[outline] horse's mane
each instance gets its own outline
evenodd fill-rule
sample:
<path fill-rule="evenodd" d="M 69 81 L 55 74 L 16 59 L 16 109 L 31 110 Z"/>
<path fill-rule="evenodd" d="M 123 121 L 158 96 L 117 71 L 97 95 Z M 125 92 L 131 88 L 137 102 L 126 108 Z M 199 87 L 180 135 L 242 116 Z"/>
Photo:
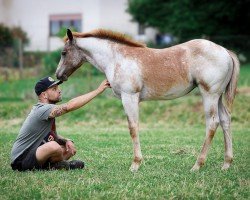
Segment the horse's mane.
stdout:
<path fill-rule="evenodd" d="M 117 32 L 109 30 L 100 29 L 96 29 L 96 30 L 86 33 L 72 32 L 73 36 L 77 38 L 82 38 L 93 37 L 103 39 L 105 39 L 120 43 L 135 47 L 145 47 L 147 46 L 143 43 L 138 42 L 133 40 L 129 38 L 124 34 Z M 68 38 L 67 35 L 64 39 L 65 43 L 68 39 Z"/>

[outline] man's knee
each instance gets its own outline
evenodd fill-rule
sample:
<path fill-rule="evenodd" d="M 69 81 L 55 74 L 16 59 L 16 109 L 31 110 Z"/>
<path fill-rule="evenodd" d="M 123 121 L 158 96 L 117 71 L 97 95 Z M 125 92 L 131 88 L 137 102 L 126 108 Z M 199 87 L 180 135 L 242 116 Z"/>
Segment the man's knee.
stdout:
<path fill-rule="evenodd" d="M 63 159 L 63 151 L 61 147 L 58 143 L 54 141 L 51 141 L 39 147 L 38 148 L 36 152 L 36 157 L 39 163 L 42 164 L 48 160 L 49 159 L 53 160 L 54 161 L 59 161 Z"/>
<path fill-rule="evenodd" d="M 63 152 L 62 148 L 61 147 L 57 142 L 53 141 L 47 143 L 48 145 L 49 150 L 51 153 L 58 154 L 62 154 Z"/>
<path fill-rule="evenodd" d="M 63 152 L 61 147 L 58 143 L 54 141 L 51 141 L 39 147 L 38 150 L 39 151 L 45 152 L 49 154 L 62 154 Z"/>

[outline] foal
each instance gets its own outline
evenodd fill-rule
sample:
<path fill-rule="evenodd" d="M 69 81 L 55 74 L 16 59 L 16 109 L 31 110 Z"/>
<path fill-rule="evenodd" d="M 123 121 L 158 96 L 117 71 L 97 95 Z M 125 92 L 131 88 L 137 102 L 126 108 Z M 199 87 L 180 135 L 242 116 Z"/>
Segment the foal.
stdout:
<path fill-rule="evenodd" d="M 209 148 L 219 123 L 223 129 L 225 146 L 225 154 L 224 163 L 222 169 L 229 168 L 233 158 L 232 141 L 230 127 L 231 120 L 230 111 L 235 97 L 239 68 L 239 62 L 235 54 L 212 42 L 200 39 L 194 40 L 165 49 L 156 49 L 148 48 L 143 44 L 134 41 L 125 37 L 121 34 L 99 29 L 88 33 L 73 33 L 68 29 L 67 36 L 59 65 L 56 71 L 56 77 L 64 82 L 78 68 L 85 62 L 89 62 L 106 75 L 107 78 L 110 83 L 115 96 L 121 99 L 128 120 L 128 124 L 133 144 L 134 154 L 134 158 L 131 167 L 131 171 L 137 171 L 142 160 L 138 129 L 139 114 L 139 102 L 147 100 L 172 99 L 180 97 L 187 94 L 196 87 L 198 87 L 202 96 L 205 113 L 206 123 L 206 134 L 204 143 L 196 162 L 191 170 L 199 170 L 204 163 Z M 224 106 L 222 99 L 223 92 L 228 106 Z"/>

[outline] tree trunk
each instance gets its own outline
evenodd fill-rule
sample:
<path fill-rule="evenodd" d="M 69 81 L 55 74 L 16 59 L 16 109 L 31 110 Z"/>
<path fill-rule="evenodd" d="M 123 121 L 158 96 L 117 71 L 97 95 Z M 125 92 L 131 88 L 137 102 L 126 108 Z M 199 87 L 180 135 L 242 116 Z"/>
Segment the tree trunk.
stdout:
<path fill-rule="evenodd" d="M 18 39 L 18 47 L 19 51 L 18 49 L 19 63 L 19 76 L 21 80 L 23 77 L 23 49 L 22 40 L 20 39 Z"/>

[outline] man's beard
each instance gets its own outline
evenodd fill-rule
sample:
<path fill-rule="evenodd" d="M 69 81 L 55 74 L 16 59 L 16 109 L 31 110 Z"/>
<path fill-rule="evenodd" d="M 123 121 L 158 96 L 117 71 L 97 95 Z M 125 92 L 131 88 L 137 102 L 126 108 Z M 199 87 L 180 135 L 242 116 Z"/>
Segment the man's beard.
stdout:
<path fill-rule="evenodd" d="M 60 98 L 56 100 L 49 100 L 50 105 L 51 104 L 55 104 L 63 100 L 61 99 L 63 98 Z"/>

